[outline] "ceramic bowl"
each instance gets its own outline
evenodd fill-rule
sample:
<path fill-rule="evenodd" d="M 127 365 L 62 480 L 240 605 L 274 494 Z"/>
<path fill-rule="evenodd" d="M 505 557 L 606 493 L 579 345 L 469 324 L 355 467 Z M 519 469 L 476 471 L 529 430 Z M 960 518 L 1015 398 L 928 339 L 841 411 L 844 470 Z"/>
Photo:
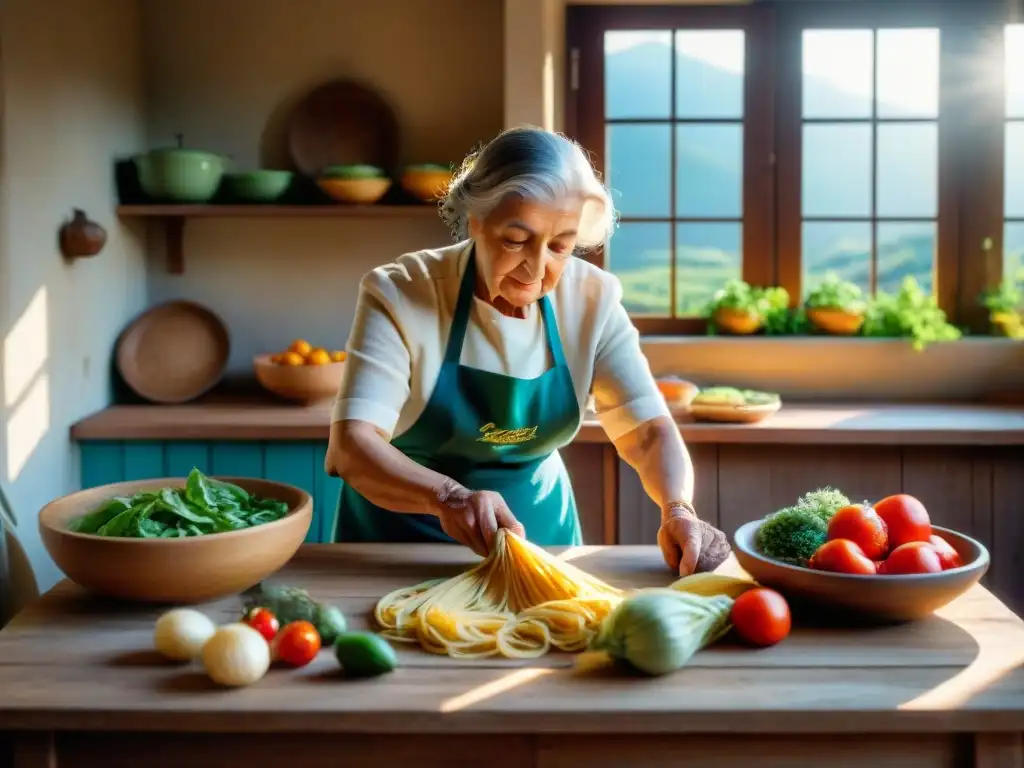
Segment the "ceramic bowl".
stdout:
<path fill-rule="evenodd" d="M 71 532 L 66 528 L 71 521 L 84 515 L 114 496 L 130 496 L 139 491 L 185 486 L 185 477 L 130 481 L 86 489 L 55 500 L 46 505 L 39 514 L 39 531 L 47 552 L 68 578 L 90 592 L 109 597 L 141 602 L 195 604 L 243 591 L 284 567 L 304 541 L 312 519 L 312 496 L 294 486 L 253 478 L 223 478 L 256 495 L 287 502 L 290 514 L 280 520 L 236 531 L 175 539 L 111 538 Z"/>
<path fill-rule="evenodd" d="M 254 358 L 254 368 L 257 380 L 267 390 L 283 398 L 307 405 L 330 400 L 337 396 L 345 366 L 345 362 L 334 362 L 321 365 L 310 365 L 292 366 L 273 363 L 270 355 L 259 355 Z"/>
<path fill-rule="evenodd" d="M 409 193 L 422 202 L 433 203 L 444 195 L 454 176 L 454 172 L 449 169 L 442 168 L 409 166 L 403 173 L 401 179 L 401 186 Z"/>
<path fill-rule="evenodd" d="M 292 181 L 293 174 L 288 171 L 262 169 L 246 172 L 225 174 L 225 183 L 232 196 L 240 200 L 251 202 L 272 202 L 278 200 L 288 189 Z"/>
<path fill-rule="evenodd" d="M 925 618 L 949 603 L 975 585 L 987 571 L 990 561 L 989 553 L 983 545 L 970 537 L 941 527 L 933 526 L 933 533 L 945 539 L 960 555 L 966 565 L 938 573 L 889 576 L 838 574 L 794 566 L 768 558 L 756 549 L 755 535 L 763 520 L 757 520 L 741 526 L 734 535 L 734 550 L 740 565 L 761 585 L 775 589 L 787 597 L 883 621 L 907 621 Z"/>
<path fill-rule="evenodd" d="M 814 326 L 830 334 L 847 336 L 856 334 L 863 325 L 865 318 L 863 313 L 849 312 L 844 310 L 824 308 L 807 309 L 807 317 Z"/>
<path fill-rule="evenodd" d="M 317 180 L 317 184 L 324 193 L 337 202 L 352 204 L 373 204 L 380 200 L 388 191 L 393 183 L 389 178 L 340 178 L 324 177 Z"/>

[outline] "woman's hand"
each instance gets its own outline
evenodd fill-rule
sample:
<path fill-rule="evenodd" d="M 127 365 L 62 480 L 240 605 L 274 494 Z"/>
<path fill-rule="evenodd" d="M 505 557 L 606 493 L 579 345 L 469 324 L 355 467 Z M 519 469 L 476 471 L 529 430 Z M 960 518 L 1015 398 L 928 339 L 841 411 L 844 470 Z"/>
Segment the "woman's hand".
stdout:
<path fill-rule="evenodd" d="M 699 518 L 688 504 L 676 502 L 667 504 L 662 514 L 662 523 L 657 536 L 657 540 L 667 564 L 681 576 L 686 576 L 696 572 L 714 571 L 728 556 L 731 549 L 725 534 Z"/>
<path fill-rule="evenodd" d="M 478 554 L 485 557 L 489 554 L 498 528 L 505 528 L 521 537 L 525 535 L 524 528 L 516 519 L 500 494 L 490 491 L 471 491 L 449 480 L 438 494 L 439 507 L 438 516 L 443 531 L 454 540 L 468 547 Z"/>

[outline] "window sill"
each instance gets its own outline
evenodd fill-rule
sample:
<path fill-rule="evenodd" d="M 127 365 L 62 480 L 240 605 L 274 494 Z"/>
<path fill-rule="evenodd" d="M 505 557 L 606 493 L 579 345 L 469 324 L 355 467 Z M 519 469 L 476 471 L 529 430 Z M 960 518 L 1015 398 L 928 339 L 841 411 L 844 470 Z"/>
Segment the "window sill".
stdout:
<path fill-rule="evenodd" d="M 822 337 L 641 336 L 641 345 L 656 376 L 677 375 L 703 386 L 722 384 L 777 392 L 783 396 L 803 401 L 864 402 L 976 401 L 997 398 L 1009 392 L 1024 392 L 1024 343 L 1002 338 L 980 337 L 933 345 L 917 353 L 907 340 Z"/>

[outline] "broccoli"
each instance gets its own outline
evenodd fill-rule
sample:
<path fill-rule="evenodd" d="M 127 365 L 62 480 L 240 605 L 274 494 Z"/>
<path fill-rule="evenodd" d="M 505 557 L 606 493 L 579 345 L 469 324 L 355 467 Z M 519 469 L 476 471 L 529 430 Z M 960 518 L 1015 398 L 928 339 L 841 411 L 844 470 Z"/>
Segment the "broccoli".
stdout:
<path fill-rule="evenodd" d="M 816 551 L 826 540 L 828 522 L 837 510 L 850 504 L 849 499 L 839 491 L 829 488 L 824 488 L 806 494 L 793 506 L 782 509 L 768 516 L 757 530 L 755 542 L 759 550 L 768 557 L 804 567 Z"/>

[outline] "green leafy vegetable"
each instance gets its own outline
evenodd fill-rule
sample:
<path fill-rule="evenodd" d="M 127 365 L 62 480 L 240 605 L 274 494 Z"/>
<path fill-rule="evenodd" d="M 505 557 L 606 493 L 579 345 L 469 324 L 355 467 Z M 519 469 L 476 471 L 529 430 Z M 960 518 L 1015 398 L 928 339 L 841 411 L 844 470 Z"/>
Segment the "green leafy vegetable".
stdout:
<path fill-rule="evenodd" d="M 788 291 L 780 287 L 764 288 L 753 286 L 740 279 L 731 279 L 713 297 L 704 310 L 704 316 L 711 317 L 718 309 L 727 309 L 749 312 L 763 317 L 770 312 L 786 309 L 789 303 Z"/>
<path fill-rule="evenodd" d="M 829 272 L 822 281 L 808 294 L 805 304 L 807 308 L 840 310 L 851 313 L 860 313 L 865 310 L 866 305 L 861 288 L 854 283 L 842 280 L 833 272 Z"/>
<path fill-rule="evenodd" d="M 825 488 L 805 494 L 793 506 L 784 508 L 766 517 L 758 529 L 755 538 L 755 544 L 762 553 L 771 558 L 796 565 L 805 566 L 816 551 L 826 540 L 828 522 L 838 509 L 850 504 L 850 500 L 839 491 L 829 488 Z"/>
<path fill-rule="evenodd" d="M 306 590 L 289 586 L 260 583 L 243 593 L 243 615 L 255 608 L 262 607 L 271 611 L 283 625 L 295 621 L 302 620 L 312 622 L 325 645 L 333 643 L 337 637 L 347 629 L 347 623 L 343 614 L 338 608 L 315 600 Z"/>
<path fill-rule="evenodd" d="M 131 497 L 115 497 L 89 513 L 70 522 L 69 531 L 109 537 L 138 538 L 179 538 L 238 530 L 271 522 L 287 515 L 288 506 L 286 502 L 255 497 L 236 485 L 209 478 L 194 467 L 188 477 L 184 488 L 163 488 L 156 491 L 142 491 Z"/>
<path fill-rule="evenodd" d="M 910 337 L 915 350 L 921 350 L 930 343 L 957 340 L 963 335 L 960 330 L 948 322 L 945 313 L 939 308 L 935 297 L 925 293 L 913 277 L 907 276 L 899 293 L 892 295 L 880 292 L 869 305 L 863 330 L 864 336 L 877 337 Z"/>
<path fill-rule="evenodd" d="M 989 291 L 982 295 L 981 302 L 992 314 L 1005 313 L 1014 313 L 1024 307 L 1024 295 L 1014 278 L 1008 276 L 996 289 Z"/>
<path fill-rule="evenodd" d="M 778 402 L 780 398 L 778 394 L 720 386 L 704 388 L 693 399 L 693 403 L 732 405 L 765 405 Z"/>

